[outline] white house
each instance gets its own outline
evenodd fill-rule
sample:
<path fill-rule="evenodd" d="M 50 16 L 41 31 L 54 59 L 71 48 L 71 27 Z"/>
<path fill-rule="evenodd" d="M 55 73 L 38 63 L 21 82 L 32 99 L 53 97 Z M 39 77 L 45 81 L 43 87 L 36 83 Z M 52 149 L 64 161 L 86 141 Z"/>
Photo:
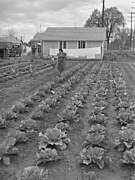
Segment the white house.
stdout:
<path fill-rule="evenodd" d="M 85 52 L 84 55 L 86 55 L 90 48 L 93 48 L 93 50 L 96 48 L 100 48 L 101 52 L 101 56 L 103 57 L 104 51 L 104 46 L 106 38 L 106 29 L 102 27 L 94 27 L 90 28 L 80 27 L 48 27 L 45 32 L 36 34 L 32 41 L 34 42 L 35 40 L 36 44 L 35 45 L 40 42 L 41 44 L 41 53 L 43 56 L 47 56 L 50 55 L 50 49 L 57 49 L 61 48 L 65 50 L 65 51 L 68 50 L 79 52 Z M 80 49 L 81 51 L 78 50 Z M 84 51 L 82 50 L 85 49 Z"/>

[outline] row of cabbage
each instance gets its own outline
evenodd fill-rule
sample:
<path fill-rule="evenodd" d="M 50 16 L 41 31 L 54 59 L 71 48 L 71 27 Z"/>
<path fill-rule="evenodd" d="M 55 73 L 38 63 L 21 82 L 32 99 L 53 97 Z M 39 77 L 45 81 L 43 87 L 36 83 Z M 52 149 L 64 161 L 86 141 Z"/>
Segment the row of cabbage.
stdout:
<path fill-rule="evenodd" d="M 119 125 L 121 126 L 119 132 L 119 137 L 115 142 L 116 147 L 118 150 L 119 151 L 123 153 L 123 159 L 122 157 L 121 162 L 122 164 L 131 165 L 135 165 L 135 106 L 129 93 L 128 88 L 121 72 L 118 66 L 114 63 L 112 69 L 113 67 L 113 71 L 114 81 L 112 81 L 113 88 L 113 92 L 115 96 L 114 103 L 115 110 L 117 114 L 116 119 Z M 132 177 L 128 179 L 130 179 L 134 180 L 135 178 L 135 173 L 133 173 Z"/>
<path fill-rule="evenodd" d="M 108 105 L 109 107 L 108 101 L 109 85 L 108 81 L 109 73 L 109 63 L 104 63 L 104 68 L 101 73 L 98 81 L 96 86 L 96 90 L 94 93 L 94 98 L 92 104 L 92 108 L 91 106 L 89 110 L 90 112 L 88 121 L 89 123 L 89 129 L 87 133 L 86 137 L 82 145 L 82 149 L 80 155 L 81 155 L 82 163 L 87 166 L 91 166 L 91 167 L 95 164 L 101 169 L 103 169 L 108 161 L 112 161 L 110 160 L 112 159 L 107 156 L 107 139 L 106 134 L 107 136 L 106 127 L 106 123 L 108 120 Z M 87 177 L 87 179 L 97 180 L 101 180 L 100 179 L 97 174 L 93 171 L 89 171 L 89 172 L 83 174 Z"/>
<path fill-rule="evenodd" d="M 15 78 L 25 75 L 30 74 L 31 70 L 30 64 L 26 64 L 22 65 L 16 66 L 13 68 L 7 69 L 2 73 L 0 73 L 0 82 L 3 82 L 14 79 Z M 40 64 L 34 67 L 35 70 L 33 71 L 39 71 L 43 69 L 45 69 L 52 66 L 51 65 L 50 63 L 46 64 L 42 64 L 42 65 Z"/>
<path fill-rule="evenodd" d="M 65 150 L 70 142 L 70 138 L 68 138 L 68 133 L 70 128 L 69 128 L 72 122 L 78 122 L 79 120 L 79 109 L 83 107 L 83 103 L 85 103 L 86 97 L 87 97 L 94 82 L 94 79 L 89 76 L 87 75 L 89 71 L 90 67 L 91 66 L 89 66 L 82 70 L 81 70 L 86 77 L 82 83 L 81 84 L 79 89 L 71 99 L 69 103 L 63 111 L 59 114 L 58 113 L 59 121 L 54 128 L 47 128 L 44 133 L 40 132 L 39 135 L 39 150 L 36 155 L 37 159 L 36 162 L 36 166 L 29 167 L 24 169 L 24 171 L 18 173 L 17 176 L 17 180 L 27 180 L 28 178 L 32 180 L 32 178 L 36 178 L 40 180 L 46 180 L 48 177 L 48 170 L 44 171 L 38 168 L 38 164 L 43 163 L 56 161 L 62 159 L 62 151 Z M 96 69 L 95 74 L 98 73 L 98 69 Z M 39 171 L 36 174 L 35 171 Z M 93 75 L 91 77 L 94 77 L 94 73 Z M 79 77 L 82 78 L 82 76 Z"/>

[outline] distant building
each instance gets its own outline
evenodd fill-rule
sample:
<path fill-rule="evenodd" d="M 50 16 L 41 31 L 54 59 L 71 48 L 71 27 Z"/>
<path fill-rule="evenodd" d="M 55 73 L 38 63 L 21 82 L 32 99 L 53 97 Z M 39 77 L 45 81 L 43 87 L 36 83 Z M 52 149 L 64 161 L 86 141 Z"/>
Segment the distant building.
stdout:
<path fill-rule="evenodd" d="M 41 46 L 40 52 L 41 51 L 42 56 L 46 56 L 50 55 L 50 49 L 60 49 L 58 48 L 67 49 L 81 49 L 92 48 L 101 47 L 101 53 L 103 57 L 104 51 L 104 46 L 106 38 L 106 29 L 101 27 L 83 28 L 85 27 L 48 27 L 45 32 L 41 33 L 37 33 L 31 41 L 32 43 L 33 41 L 34 46 L 37 50 L 38 53 L 39 49 L 37 49 L 38 45 L 39 42 Z"/>

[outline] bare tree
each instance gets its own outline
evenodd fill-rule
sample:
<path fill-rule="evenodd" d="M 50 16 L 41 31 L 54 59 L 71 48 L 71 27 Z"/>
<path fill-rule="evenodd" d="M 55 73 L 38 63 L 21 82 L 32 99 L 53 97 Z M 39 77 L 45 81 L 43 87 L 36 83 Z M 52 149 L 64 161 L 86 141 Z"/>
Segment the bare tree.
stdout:
<path fill-rule="evenodd" d="M 17 34 L 13 28 L 12 28 L 8 30 L 7 35 L 7 36 L 11 38 L 16 37 Z"/>

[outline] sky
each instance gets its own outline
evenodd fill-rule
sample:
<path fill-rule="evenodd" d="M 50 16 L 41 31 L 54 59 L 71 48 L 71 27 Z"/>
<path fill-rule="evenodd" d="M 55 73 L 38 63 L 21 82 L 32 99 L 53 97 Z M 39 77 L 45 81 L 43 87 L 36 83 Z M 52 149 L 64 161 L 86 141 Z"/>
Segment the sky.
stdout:
<path fill-rule="evenodd" d="M 102 0 L 0 0 L 0 36 L 3 36 L 7 34 L 8 30 L 13 29 L 16 34 L 16 35 L 19 39 L 22 35 L 22 39 L 27 42 L 38 32 L 43 32 L 48 27 L 65 27 L 69 26 L 72 27 L 76 26 L 79 27 L 83 27 L 85 23 L 85 22 L 90 16 L 90 15 L 94 9 L 97 9 L 102 10 Z M 129 12 L 134 11 L 135 13 L 135 9 L 134 9 L 130 7 L 135 7 L 135 2 L 134 4 L 132 0 L 105 0 L 105 7 L 107 8 L 111 7 L 115 7 L 114 6 L 118 8 L 118 10 L 122 12 L 126 20 L 127 26 L 130 26 L 130 16 Z"/>

